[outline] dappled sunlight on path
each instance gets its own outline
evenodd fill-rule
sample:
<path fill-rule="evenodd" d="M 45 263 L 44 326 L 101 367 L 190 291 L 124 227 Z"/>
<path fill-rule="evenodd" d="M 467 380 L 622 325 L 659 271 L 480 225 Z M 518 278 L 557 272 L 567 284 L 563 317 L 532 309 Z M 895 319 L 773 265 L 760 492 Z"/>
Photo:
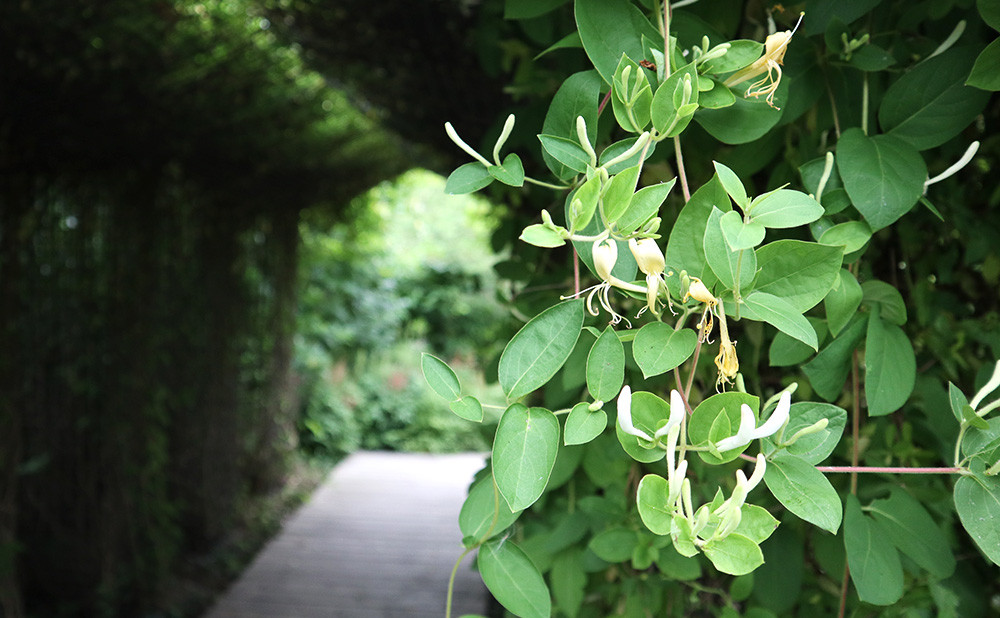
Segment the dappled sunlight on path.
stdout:
<path fill-rule="evenodd" d="M 473 474 L 484 464 L 482 454 L 441 455 L 364 452 L 352 455 L 334 469 L 329 478 L 304 507 L 289 520 L 280 534 L 265 548 L 236 583 L 204 618 L 365 618 L 443 618 L 449 572 L 462 549 L 457 517 Z M 468 558 L 459 568 L 452 616 L 484 612 L 486 591 Z"/>

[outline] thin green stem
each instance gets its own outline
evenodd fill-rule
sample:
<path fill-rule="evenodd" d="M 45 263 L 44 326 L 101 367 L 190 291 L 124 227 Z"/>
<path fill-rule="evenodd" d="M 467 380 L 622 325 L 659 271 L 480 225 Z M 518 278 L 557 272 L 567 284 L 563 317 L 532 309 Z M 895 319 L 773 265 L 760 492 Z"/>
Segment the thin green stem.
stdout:
<path fill-rule="evenodd" d="M 562 185 L 558 185 L 534 179 L 525 175 L 524 181 L 533 184 L 547 188 L 558 190 L 567 190 L 571 188 L 570 186 Z"/>
<path fill-rule="evenodd" d="M 954 466 L 959 466 L 961 462 L 961 446 L 965 433 L 969 426 L 963 421 L 960 426 L 960 430 L 957 438 L 954 453 Z"/>
<path fill-rule="evenodd" d="M 869 79 L 867 71 L 863 76 L 862 99 L 862 116 L 861 120 L 862 124 L 861 129 L 866 136 L 868 133 L 869 98 Z"/>
<path fill-rule="evenodd" d="M 669 36 L 670 14 L 670 4 L 669 0 L 664 0 L 663 5 L 663 16 L 664 32 L 663 32 L 665 40 L 664 47 L 664 75 L 668 77 L 671 73 Z"/>
<path fill-rule="evenodd" d="M 678 175 L 680 178 L 682 190 L 685 202 L 686 203 L 690 200 L 691 195 L 685 170 L 682 151 L 679 136 L 674 137 L 675 155 L 678 171 Z"/>
<path fill-rule="evenodd" d="M 457 573 L 457 570 L 464 558 L 471 552 L 473 548 L 467 548 L 462 553 L 453 566 L 449 580 L 446 599 L 446 611 L 445 618 L 451 618 L 452 604 L 453 600 L 454 584 Z"/>

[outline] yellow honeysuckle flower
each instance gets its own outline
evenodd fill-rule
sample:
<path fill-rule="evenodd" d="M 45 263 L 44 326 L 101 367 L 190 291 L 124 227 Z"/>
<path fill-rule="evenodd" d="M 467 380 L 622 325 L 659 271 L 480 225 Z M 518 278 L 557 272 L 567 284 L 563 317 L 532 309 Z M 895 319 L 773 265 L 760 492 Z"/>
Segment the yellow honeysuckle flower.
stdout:
<path fill-rule="evenodd" d="M 720 347 L 719 352 L 714 361 L 718 369 L 717 387 L 726 385 L 731 383 L 732 379 L 737 375 L 739 368 L 739 363 L 734 341 L 730 340 L 726 319 L 724 311 L 719 310 L 720 330 Z"/>
<path fill-rule="evenodd" d="M 749 86 L 744 96 L 749 97 L 755 97 L 765 96 L 765 100 L 772 108 L 779 109 L 774 104 L 773 99 L 780 82 L 782 74 L 781 66 L 785 52 L 792 37 L 802 19 L 801 15 L 799 21 L 793 30 L 788 30 L 771 34 L 765 40 L 763 55 L 748 66 L 736 72 L 725 81 L 726 87 L 731 87 L 763 74 L 763 77 Z"/>

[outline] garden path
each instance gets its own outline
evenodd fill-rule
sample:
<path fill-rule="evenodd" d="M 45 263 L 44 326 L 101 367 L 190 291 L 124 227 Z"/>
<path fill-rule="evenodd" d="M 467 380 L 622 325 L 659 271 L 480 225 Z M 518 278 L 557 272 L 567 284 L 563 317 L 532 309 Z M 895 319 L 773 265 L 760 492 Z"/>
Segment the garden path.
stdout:
<path fill-rule="evenodd" d="M 377 452 L 354 453 L 335 468 L 325 483 L 313 495 L 310 501 L 288 520 L 281 533 L 263 549 L 248 569 L 207 614 L 205 618 L 438 618 L 444 617 L 447 582 L 452 566 L 463 549 L 456 519 L 472 476 L 484 463 L 482 454 L 436 455 Z M 486 590 L 467 557 L 458 571 L 452 616 L 485 613 Z"/>

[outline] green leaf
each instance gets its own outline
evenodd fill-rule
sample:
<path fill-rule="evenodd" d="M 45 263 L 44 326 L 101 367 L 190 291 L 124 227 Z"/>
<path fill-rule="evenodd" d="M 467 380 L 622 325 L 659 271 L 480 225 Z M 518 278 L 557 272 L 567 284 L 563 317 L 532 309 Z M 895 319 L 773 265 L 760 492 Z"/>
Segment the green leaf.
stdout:
<path fill-rule="evenodd" d="M 463 165 L 452 172 L 447 179 L 444 191 L 448 194 L 465 194 L 477 191 L 487 186 L 493 182 L 493 178 L 485 166 L 478 162 L 471 162 Z"/>
<path fill-rule="evenodd" d="M 559 423 L 551 412 L 543 408 L 529 408 L 516 402 L 505 410 L 498 425 L 492 451 L 493 474 L 500 492 L 513 512 L 520 511 L 534 503 L 542 494 L 553 468 L 559 446 Z"/>
<path fill-rule="evenodd" d="M 573 407 L 566 419 L 564 435 L 564 442 L 567 446 L 587 443 L 597 437 L 607 428 L 608 420 L 607 413 L 602 409 L 591 411 L 587 403 L 581 402 Z"/>
<path fill-rule="evenodd" d="M 583 569 L 581 551 L 573 549 L 560 553 L 553 561 L 550 576 L 551 585 L 557 608 L 570 618 L 575 618 L 578 614 L 584 598 L 587 580 L 587 576 Z"/>
<path fill-rule="evenodd" d="M 988 477 L 981 473 L 981 466 L 974 476 L 961 476 L 956 483 L 954 491 L 954 502 L 962 525 L 983 553 L 995 564 L 1000 565 L 1000 511 L 1000 477 Z"/>
<path fill-rule="evenodd" d="M 527 323 L 508 343 L 501 356 L 498 369 L 499 381 L 508 398 L 517 399 L 544 385 L 562 366 L 572 351 L 580 334 L 584 317 L 583 301 L 575 300 L 561 303 L 547 309 Z"/>
<path fill-rule="evenodd" d="M 670 535 L 674 512 L 667 505 L 669 490 L 668 481 L 659 475 L 653 474 L 647 474 L 641 480 L 638 487 L 636 500 L 639 513 L 644 525 L 653 533 L 659 535 Z"/>
<path fill-rule="evenodd" d="M 613 327 L 609 325 L 593 345 L 588 356 L 586 373 L 588 389 L 595 400 L 604 401 L 609 401 L 615 398 L 621 390 L 624 381 L 625 355 L 623 346 Z"/>
<path fill-rule="evenodd" d="M 561 49 L 582 49 L 582 43 L 578 32 L 575 30 L 554 43 L 541 52 L 534 56 L 533 60 L 537 61 L 540 58 L 554 51 Z"/>
<path fill-rule="evenodd" d="M 823 214 L 823 208 L 816 200 L 802 192 L 785 189 L 781 189 L 756 198 L 751 204 L 749 210 L 750 219 L 766 227 L 779 229 L 796 227 L 810 223 L 820 218 Z"/>
<path fill-rule="evenodd" d="M 845 24 L 850 23 L 872 10 L 882 0 L 854 0 L 847 2 L 828 2 L 824 0 L 807 0 L 806 9 L 809 18 L 803 22 L 804 36 L 811 37 L 826 31 L 831 22 L 839 20 Z"/>
<path fill-rule="evenodd" d="M 636 188 L 640 171 L 640 166 L 636 165 L 622 171 L 611 178 L 608 187 L 603 196 L 603 211 L 608 224 L 614 224 L 628 209 Z"/>
<path fill-rule="evenodd" d="M 636 362 L 642 371 L 644 378 L 662 374 L 675 368 L 689 358 L 697 344 L 697 335 L 692 329 L 683 329 L 676 331 L 670 326 L 661 322 L 652 322 L 639 329 L 633 342 L 633 354 Z"/>
<path fill-rule="evenodd" d="M 659 38 L 656 31 L 638 8 L 626 0 L 575 0 L 575 18 L 582 42 L 588 57 L 607 84 L 612 84 L 614 74 L 623 53 L 631 58 L 644 59 L 644 53 L 641 36 L 645 35 L 653 40 Z"/>
<path fill-rule="evenodd" d="M 585 173 L 590 163 L 590 157 L 578 143 L 574 140 L 552 135 L 538 134 L 538 138 L 545 152 L 552 156 L 555 160 L 572 170 L 579 173 Z"/>
<path fill-rule="evenodd" d="M 831 404 L 811 402 L 799 402 L 791 405 L 789 420 L 783 435 L 785 440 L 790 439 L 795 433 L 824 419 L 828 421 L 826 428 L 815 433 L 799 437 L 793 444 L 785 447 L 785 451 L 812 465 L 817 465 L 831 455 L 842 437 L 847 421 L 847 414 L 844 409 Z M 765 452 L 769 454 L 774 450 L 774 437 L 765 439 Z"/>
<path fill-rule="evenodd" d="M 854 206 L 863 215 L 873 231 L 879 230 L 893 223 L 909 211 L 922 194 L 927 174 L 926 166 L 921 156 L 914 147 L 898 138 L 888 135 L 866 136 L 859 128 L 851 128 L 843 133 L 837 147 L 836 161 L 841 178 Z"/>
<path fill-rule="evenodd" d="M 819 239 L 820 244 L 842 246 L 844 254 L 849 254 L 859 250 L 865 246 L 871 238 L 872 234 L 871 229 L 864 221 L 848 221 L 834 226 L 823 232 Z"/>
<path fill-rule="evenodd" d="M 702 82 L 709 82 L 713 87 L 707 91 L 703 90 L 699 92 L 698 103 L 699 107 L 709 109 L 719 109 L 731 106 L 735 103 L 736 98 L 732 91 L 719 81 L 708 79 L 702 75 L 699 79 L 699 87 Z"/>
<path fill-rule="evenodd" d="M 510 153 L 504 159 L 501 166 L 492 165 L 487 168 L 489 174 L 501 182 L 510 186 L 519 187 L 523 186 L 524 180 L 524 171 L 522 163 L 519 157 L 514 153 Z"/>
<path fill-rule="evenodd" d="M 784 299 L 765 292 L 755 290 L 744 298 L 743 313 L 746 318 L 759 321 L 765 321 L 786 334 L 804 343 L 814 349 L 818 350 L 818 340 L 816 332 L 806 318 L 790 303 Z"/>
<path fill-rule="evenodd" d="M 896 62 L 893 56 L 879 46 L 869 43 L 853 52 L 850 61 L 851 65 L 863 71 L 870 72 L 876 72 L 881 71 L 892 65 Z"/>
<path fill-rule="evenodd" d="M 569 219 L 571 231 L 585 230 L 592 220 L 597 208 L 601 191 L 601 178 L 596 175 L 588 180 L 573 193 L 570 199 Z"/>
<path fill-rule="evenodd" d="M 960 389 L 949 381 L 949 396 L 950 406 L 957 421 L 961 423 L 963 420 L 963 410 L 968 404 L 968 399 Z"/>
<path fill-rule="evenodd" d="M 757 270 L 757 260 L 753 248 L 739 251 L 732 251 L 725 239 L 721 226 L 721 219 L 724 212 L 714 207 L 706 225 L 704 239 L 704 249 L 706 260 L 717 278 L 728 289 L 735 290 L 747 287 L 753 280 Z"/>
<path fill-rule="evenodd" d="M 847 495 L 845 518 L 844 539 L 851 579 L 854 583 L 859 597 L 862 601 L 876 605 L 890 605 L 899 600 L 903 592 L 903 572 L 898 553 L 885 532 L 879 524 L 864 515 L 857 497 L 853 495 Z"/>
<path fill-rule="evenodd" d="M 914 388 L 916 372 L 915 358 L 912 346 L 905 333 L 896 325 L 882 321 L 877 305 L 873 310 L 869 319 L 865 357 L 865 391 L 869 416 L 881 416 L 893 412 L 901 407 L 909 397 Z"/>
<path fill-rule="evenodd" d="M 763 44 L 752 40 L 741 39 L 730 41 L 730 47 L 724 56 L 707 61 L 700 66 L 703 72 L 709 74 L 721 74 L 739 70 L 751 64 L 762 55 L 764 48 Z"/>
<path fill-rule="evenodd" d="M 966 458 L 984 454 L 991 454 L 1000 448 L 1000 415 L 986 421 L 981 418 L 975 417 L 986 426 L 973 427 L 968 430 L 962 444 L 962 451 Z M 971 406 L 964 404 L 961 410 L 971 410 Z M 996 459 L 991 459 L 985 463 L 992 464 Z"/>
<path fill-rule="evenodd" d="M 696 191 L 682 209 L 670 232 L 665 255 L 666 263 L 677 271 L 686 270 L 689 275 L 704 278 L 704 271 L 708 269 L 704 249 L 704 239 L 706 226 L 714 205 L 721 205 L 726 211 L 731 210 L 728 197 L 716 174 L 711 180 Z M 679 294 L 679 286 L 671 290 L 675 296 Z M 674 283 L 675 278 L 668 278 L 668 284 Z"/>
<path fill-rule="evenodd" d="M 525 553 L 511 541 L 505 539 L 490 542 L 480 548 L 477 559 L 477 565 L 484 582 L 497 601 L 512 613 L 523 618 L 549 618 L 551 614 L 551 602 L 549 590 L 541 574 Z"/>
<path fill-rule="evenodd" d="M 750 504 L 744 504 L 741 508 L 741 518 L 740 523 L 735 532 L 744 536 L 757 543 L 761 543 L 771 536 L 779 526 L 779 522 L 765 508 Z"/>
<path fill-rule="evenodd" d="M 922 504 L 900 488 L 890 487 L 891 494 L 888 499 L 876 500 L 871 504 L 869 511 L 898 550 L 910 557 L 921 567 L 940 579 L 946 579 L 954 573 L 956 562 L 945 536 Z"/>
<path fill-rule="evenodd" d="M 769 364 L 773 367 L 784 367 L 802 364 L 815 354 L 815 350 L 802 342 L 778 331 L 772 340 L 769 350 Z M 828 331 L 825 321 L 812 317 L 806 317 L 810 324 L 816 332 L 818 341 L 821 345 L 826 338 Z"/>
<path fill-rule="evenodd" d="M 909 144 L 920 151 L 941 145 L 957 135 L 979 115 L 989 98 L 988 93 L 964 84 L 973 62 L 974 51 L 966 46 L 950 50 L 921 62 L 894 82 L 886 92 L 879 108 L 879 122 L 884 132 Z"/>
<path fill-rule="evenodd" d="M 632 404 L 631 413 L 634 427 L 643 431 L 651 437 L 658 429 L 666 424 L 670 414 L 669 404 L 661 398 L 651 393 L 642 391 L 632 393 Z M 631 435 L 624 433 L 619 425 L 615 422 L 617 438 L 622 447 L 631 458 L 643 463 L 651 463 L 664 458 L 665 454 L 664 450 L 655 446 L 651 443 Z"/>
<path fill-rule="evenodd" d="M 758 417 L 760 402 L 759 398 L 745 393 L 729 392 L 716 394 L 702 401 L 694 410 L 689 420 L 688 429 L 689 442 L 696 447 L 715 443 L 736 434 L 741 420 L 741 407 L 746 403 L 753 411 L 756 420 Z M 750 445 L 722 452 L 722 457 L 718 457 L 707 451 L 699 451 L 698 456 L 709 464 L 716 465 L 734 460 Z"/>
<path fill-rule="evenodd" d="M 862 302 L 873 307 L 878 306 L 880 310 L 880 315 L 884 321 L 901 326 L 907 322 L 907 312 L 905 303 L 899 291 L 888 283 L 876 280 L 869 280 L 861 285 L 863 295 Z"/>
<path fill-rule="evenodd" d="M 1000 91 L 1000 71 L 995 70 L 1000 64 L 1000 39 L 996 39 L 985 48 L 977 58 L 970 75 L 966 81 L 966 85 L 975 87 L 987 91 Z"/>
<path fill-rule="evenodd" d="M 670 544 L 660 549 L 660 554 L 655 562 L 660 572 L 670 579 L 676 581 L 692 581 L 701 577 L 702 571 L 699 561 L 695 558 L 683 556 Z"/>
<path fill-rule="evenodd" d="M 720 220 L 720 224 L 725 240 L 731 251 L 736 251 L 753 248 L 761 243 L 766 235 L 764 226 L 756 222 L 744 223 L 743 217 L 737 211 L 730 211 L 723 214 Z"/>
<path fill-rule="evenodd" d="M 565 244 L 565 240 L 555 231 L 542 224 L 534 224 L 525 228 L 519 237 L 520 240 L 534 246 L 546 248 L 551 248 L 561 246 Z"/>
<path fill-rule="evenodd" d="M 796 516 L 836 535 L 842 519 L 842 510 L 839 496 L 825 476 L 810 463 L 794 455 L 786 453 L 779 453 L 767 463 L 764 480 L 767 486 L 777 500 Z"/>
<path fill-rule="evenodd" d="M 601 152 L 598 158 L 600 166 L 606 166 L 608 174 L 617 174 L 628 168 L 636 166 L 638 164 L 641 152 L 637 152 L 628 158 L 618 162 L 611 166 L 607 166 L 607 162 L 612 160 L 629 150 L 637 141 L 638 137 L 630 137 L 611 144 Z M 648 160 L 655 151 L 656 144 L 650 141 L 643 160 Z"/>
<path fill-rule="evenodd" d="M 477 422 L 481 422 L 483 418 L 483 408 L 478 399 L 470 395 L 466 395 L 457 400 L 450 403 L 451 410 L 458 416 L 466 420 Z"/>
<path fill-rule="evenodd" d="M 636 230 L 649 219 L 657 215 L 662 204 L 676 182 L 676 178 L 667 182 L 646 186 L 635 193 L 626 212 L 618 219 L 617 226 L 618 230 L 624 234 L 630 233 Z"/>
<path fill-rule="evenodd" d="M 459 379 L 452 369 L 443 361 L 428 353 L 421 353 L 421 367 L 426 382 L 437 395 L 447 400 L 452 401 L 459 399 L 461 390 Z"/>
<path fill-rule="evenodd" d="M 819 396 L 829 401 L 834 401 L 840 396 L 844 383 L 851 368 L 852 354 L 865 335 L 868 317 L 864 315 L 859 315 L 850 322 L 847 328 L 842 332 L 813 359 L 802 368 L 814 390 Z"/>
<path fill-rule="evenodd" d="M 565 80 L 552 99 L 543 124 L 542 134 L 577 140 L 576 124 L 578 116 L 583 116 L 587 126 L 587 134 L 591 144 L 595 142 L 597 134 L 597 103 L 600 95 L 601 77 L 596 71 L 591 70 L 573 74 Z M 566 182 L 574 177 L 577 171 L 560 163 L 557 159 L 543 150 L 543 160 L 555 176 Z"/>
<path fill-rule="evenodd" d="M 641 133 L 650 120 L 650 107 L 653 96 L 651 87 L 645 73 L 642 68 L 625 54 L 622 54 L 619 64 L 614 74 L 612 106 L 615 117 L 619 124 L 625 131 L 633 133 Z M 624 77 L 624 72 L 628 66 L 629 72 L 627 83 Z M 632 114 L 628 115 L 630 107 Z M 638 75 L 638 84 L 635 82 Z"/>
<path fill-rule="evenodd" d="M 503 499 L 497 500 L 499 496 L 495 490 L 492 476 L 487 476 L 474 483 L 461 509 L 459 516 L 459 527 L 464 537 L 470 541 L 466 545 L 470 547 L 504 532 L 519 516 L 521 512 L 513 513 Z M 489 532 L 489 538 L 484 537 Z"/>
<path fill-rule="evenodd" d="M 995 30 L 1000 31 L 1000 5 L 993 0 L 976 0 L 977 8 L 985 23 Z"/>
<path fill-rule="evenodd" d="M 690 104 L 696 104 L 698 100 L 698 77 L 694 64 L 690 63 L 678 69 L 658 87 L 654 95 L 651 108 L 651 117 L 654 128 L 669 137 L 679 135 L 689 124 L 693 113 L 684 113 L 689 110 L 680 109 L 682 100 L 679 94 L 683 94 L 683 83 L 686 77 L 690 78 L 692 85 Z"/>
<path fill-rule="evenodd" d="M 718 162 L 713 161 L 716 172 L 723 186 L 728 194 L 741 210 L 746 211 L 749 204 L 749 200 L 743 184 L 741 180 L 735 172 L 728 167 Z"/>
<path fill-rule="evenodd" d="M 800 313 L 807 311 L 823 300 L 835 284 L 841 267 L 842 255 L 840 248 L 797 240 L 779 240 L 761 247 L 757 252 L 757 263 L 760 270 L 754 285 L 755 290 L 768 293 L 782 298 Z"/>
<path fill-rule="evenodd" d="M 638 539 L 635 531 L 622 527 L 615 527 L 601 532 L 591 540 L 588 546 L 599 558 L 610 563 L 619 563 L 630 559 L 637 543 Z"/>
<path fill-rule="evenodd" d="M 847 269 L 842 269 L 839 274 L 839 280 L 824 299 L 824 306 L 831 335 L 837 336 L 855 314 L 861 303 L 863 294 L 862 289 L 857 280 Z"/>
<path fill-rule="evenodd" d="M 721 572 L 736 576 L 744 575 L 751 572 L 764 563 L 763 555 L 758 544 L 743 535 L 736 533 L 732 533 L 724 538 L 711 541 L 705 545 L 704 550 L 705 554 L 717 569 Z"/>
<path fill-rule="evenodd" d="M 771 108 L 765 101 L 749 100 L 737 95 L 733 105 L 720 109 L 702 109 L 694 116 L 698 123 L 711 135 L 723 143 L 734 145 L 752 142 L 762 137 L 780 122 L 782 114 L 780 109 Z M 781 108 L 788 89 L 785 81 L 782 81 L 775 96 L 776 105 Z"/>

